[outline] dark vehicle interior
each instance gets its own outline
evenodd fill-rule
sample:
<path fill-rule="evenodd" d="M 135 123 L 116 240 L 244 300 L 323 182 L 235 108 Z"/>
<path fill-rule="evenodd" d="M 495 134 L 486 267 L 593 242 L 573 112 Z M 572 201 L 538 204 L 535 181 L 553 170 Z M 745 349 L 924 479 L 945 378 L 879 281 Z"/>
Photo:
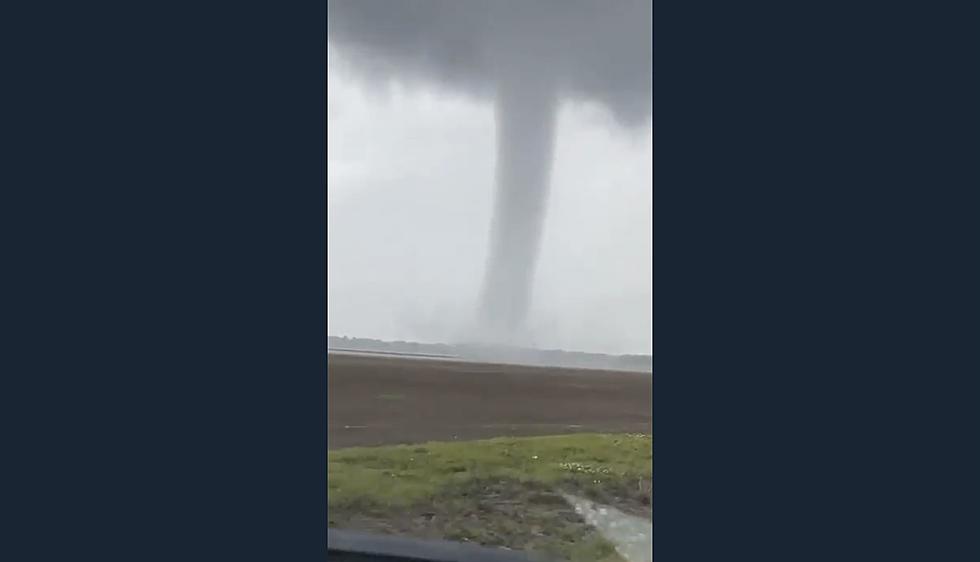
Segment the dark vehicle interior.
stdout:
<path fill-rule="evenodd" d="M 481 547 L 469 544 L 444 541 L 428 541 L 415 539 L 328 529 L 328 559 L 334 561 L 351 562 L 528 562 L 541 560 L 519 552 Z"/>

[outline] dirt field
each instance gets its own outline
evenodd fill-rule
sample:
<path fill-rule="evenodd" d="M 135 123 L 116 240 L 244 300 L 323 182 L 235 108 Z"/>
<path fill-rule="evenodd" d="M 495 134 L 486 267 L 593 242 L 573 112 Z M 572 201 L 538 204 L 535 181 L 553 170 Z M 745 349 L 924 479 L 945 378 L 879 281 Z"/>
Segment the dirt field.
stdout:
<path fill-rule="evenodd" d="M 332 449 L 355 446 L 475 439 L 503 436 L 522 436 L 585 432 L 613 432 L 652 433 L 652 395 L 653 379 L 652 374 L 484 364 L 410 358 L 329 354 L 328 359 L 328 446 Z"/>

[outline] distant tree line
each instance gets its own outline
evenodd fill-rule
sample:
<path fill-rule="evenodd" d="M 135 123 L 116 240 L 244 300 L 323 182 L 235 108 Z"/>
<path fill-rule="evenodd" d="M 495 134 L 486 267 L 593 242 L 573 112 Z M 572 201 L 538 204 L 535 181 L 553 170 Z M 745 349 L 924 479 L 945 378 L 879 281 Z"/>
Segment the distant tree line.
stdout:
<path fill-rule="evenodd" d="M 402 341 L 386 341 L 368 338 L 356 338 L 329 336 L 328 341 L 328 349 L 345 349 L 365 351 L 377 351 L 450 355 L 472 360 L 570 367 L 638 371 L 653 371 L 653 355 L 615 355 L 557 350 L 545 350 L 511 347 L 504 347 L 464 344 L 451 345 L 442 343 L 432 344 Z"/>

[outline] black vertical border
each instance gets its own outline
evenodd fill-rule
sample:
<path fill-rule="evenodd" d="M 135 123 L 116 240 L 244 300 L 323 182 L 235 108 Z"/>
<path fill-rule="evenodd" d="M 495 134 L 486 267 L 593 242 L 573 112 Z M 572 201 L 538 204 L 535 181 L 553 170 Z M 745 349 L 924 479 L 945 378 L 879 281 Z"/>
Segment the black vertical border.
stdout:
<path fill-rule="evenodd" d="M 976 556 L 980 499 L 977 492 L 977 343 L 980 332 L 977 271 L 980 126 L 976 72 L 978 48 L 972 9 L 921 10 L 912 6 L 841 3 L 803 5 L 770 3 L 698 4 L 657 0 L 654 9 L 655 120 L 654 301 L 656 366 L 654 409 L 657 445 L 654 553 L 661 560 L 967 559 Z"/>

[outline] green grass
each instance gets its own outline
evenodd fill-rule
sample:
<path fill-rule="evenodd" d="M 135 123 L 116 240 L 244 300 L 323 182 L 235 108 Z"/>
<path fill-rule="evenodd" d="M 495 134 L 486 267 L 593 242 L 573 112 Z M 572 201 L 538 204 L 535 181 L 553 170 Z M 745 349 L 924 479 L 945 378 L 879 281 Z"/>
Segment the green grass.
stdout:
<path fill-rule="evenodd" d="M 612 548 L 574 513 L 559 495 L 559 491 L 568 491 L 636 512 L 647 513 L 652 494 L 649 484 L 653 466 L 651 435 L 578 434 L 548 437 L 502 438 L 481 441 L 428 443 L 421 445 L 345 449 L 328 452 L 328 512 L 332 526 L 463 541 L 537 551 L 568 560 L 593 562 L 619 559 Z"/>
<path fill-rule="evenodd" d="M 445 442 L 373 448 L 353 448 L 328 452 L 328 489 L 330 506 L 340 506 L 353 502 L 395 506 L 408 504 L 431 496 L 447 484 L 485 478 L 503 478 L 544 483 L 554 483 L 572 477 L 577 480 L 614 480 L 648 477 L 652 472 L 652 437 L 640 435 L 577 434 L 550 437 L 504 438 L 466 442 Z"/>

